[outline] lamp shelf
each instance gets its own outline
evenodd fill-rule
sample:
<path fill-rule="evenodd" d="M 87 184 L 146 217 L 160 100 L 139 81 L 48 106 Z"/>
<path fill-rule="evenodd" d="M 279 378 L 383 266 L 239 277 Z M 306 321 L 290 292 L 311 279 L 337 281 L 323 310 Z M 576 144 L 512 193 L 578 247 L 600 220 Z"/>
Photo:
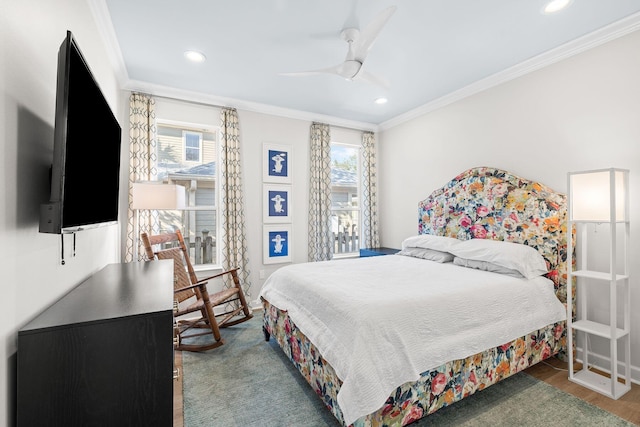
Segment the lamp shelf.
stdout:
<path fill-rule="evenodd" d="M 613 399 L 617 399 L 631 389 L 631 383 L 622 383 L 616 380 L 613 386 L 611 385 L 612 380 L 610 377 L 593 372 L 586 369 L 582 369 L 574 374 L 569 380 L 592 390 L 607 396 Z"/>
<path fill-rule="evenodd" d="M 612 274 L 608 272 L 602 272 L 590 270 L 579 270 L 571 272 L 571 276 L 577 277 L 593 279 L 601 280 L 610 281 L 612 280 Z M 625 274 L 616 274 L 615 278 L 614 280 L 618 281 L 627 280 L 629 276 Z"/>
<path fill-rule="evenodd" d="M 628 335 L 630 331 L 618 328 L 615 328 L 615 336 L 611 337 L 611 328 L 609 325 L 596 322 L 588 320 L 580 320 L 572 322 L 572 327 L 576 330 L 586 332 L 598 336 L 609 339 L 618 339 Z"/>

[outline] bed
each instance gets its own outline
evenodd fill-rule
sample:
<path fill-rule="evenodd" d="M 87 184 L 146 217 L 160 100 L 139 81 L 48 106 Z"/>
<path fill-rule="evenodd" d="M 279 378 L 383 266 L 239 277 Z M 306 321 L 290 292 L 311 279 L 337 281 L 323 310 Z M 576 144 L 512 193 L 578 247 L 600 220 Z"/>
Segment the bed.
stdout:
<path fill-rule="evenodd" d="M 567 244 L 566 197 L 542 184 L 527 180 L 497 168 L 479 167 L 463 172 L 418 204 L 418 234 L 403 240 L 402 250 L 395 255 L 288 265 L 274 272 L 265 283 L 260 294 L 263 306 L 263 327 L 266 341 L 273 337 L 341 425 L 348 426 L 397 426 L 406 425 L 471 395 L 549 357 L 556 356 L 566 360 L 566 274 Z"/>

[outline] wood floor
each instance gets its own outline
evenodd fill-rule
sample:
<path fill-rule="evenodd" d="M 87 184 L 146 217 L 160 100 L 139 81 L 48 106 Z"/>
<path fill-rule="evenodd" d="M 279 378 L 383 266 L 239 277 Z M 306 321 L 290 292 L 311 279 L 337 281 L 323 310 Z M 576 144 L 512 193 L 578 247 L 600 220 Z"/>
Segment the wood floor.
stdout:
<path fill-rule="evenodd" d="M 567 367 L 565 363 L 553 358 L 547 361 L 539 363 L 524 371 L 534 377 L 614 414 L 635 424 L 640 426 L 640 385 L 632 384 L 631 390 L 617 400 L 614 400 L 585 388 L 568 380 Z M 183 409 L 182 376 L 178 380 L 174 380 L 174 427 L 184 427 Z M 182 353 L 176 350 L 175 355 L 176 365 L 182 374 Z"/>
<path fill-rule="evenodd" d="M 524 371 L 536 378 L 556 387 L 581 399 L 614 414 L 635 424 L 640 426 L 640 385 L 632 383 L 631 390 L 617 400 L 612 399 L 583 387 L 568 380 L 567 364 L 555 358 L 551 358 L 546 361 L 535 365 Z"/>

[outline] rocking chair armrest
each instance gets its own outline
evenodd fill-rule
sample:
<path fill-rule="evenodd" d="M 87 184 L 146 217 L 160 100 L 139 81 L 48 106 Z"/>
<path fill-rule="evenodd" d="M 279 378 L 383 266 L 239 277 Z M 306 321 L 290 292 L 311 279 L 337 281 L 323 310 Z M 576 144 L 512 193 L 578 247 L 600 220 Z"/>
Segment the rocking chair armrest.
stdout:
<path fill-rule="evenodd" d="M 206 281 L 200 281 L 191 285 L 185 286 L 181 288 L 173 290 L 175 294 L 176 293 L 191 289 L 198 288 L 204 289 L 208 291 L 206 287 L 207 284 Z"/>
<path fill-rule="evenodd" d="M 237 268 L 231 268 L 231 269 L 224 271 L 215 275 L 200 279 L 201 283 L 202 281 L 206 281 L 223 276 L 223 275 L 231 273 L 232 271 L 236 271 L 239 269 Z"/>

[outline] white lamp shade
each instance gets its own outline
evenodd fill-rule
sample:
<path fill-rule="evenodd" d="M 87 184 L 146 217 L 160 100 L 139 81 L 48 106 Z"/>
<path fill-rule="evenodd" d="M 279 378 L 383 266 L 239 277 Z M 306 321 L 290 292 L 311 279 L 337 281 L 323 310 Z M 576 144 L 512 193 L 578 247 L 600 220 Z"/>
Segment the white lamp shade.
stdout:
<path fill-rule="evenodd" d="M 615 221 L 625 221 L 625 175 L 626 171 L 613 169 L 585 172 L 569 173 L 569 193 L 571 206 L 570 211 L 572 221 L 582 221 L 605 222 L 611 221 L 611 208 L 612 198 L 611 189 L 613 184 L 615 195 Z"/>
<path fill-rule="evenodd" d="M 133 183 L 132 196 L 132 209 L 176 210 L 185 208 L 185 202 L 186 198 L 185 187 L 179 185 L 148 182 L 143 183 Z"/>

